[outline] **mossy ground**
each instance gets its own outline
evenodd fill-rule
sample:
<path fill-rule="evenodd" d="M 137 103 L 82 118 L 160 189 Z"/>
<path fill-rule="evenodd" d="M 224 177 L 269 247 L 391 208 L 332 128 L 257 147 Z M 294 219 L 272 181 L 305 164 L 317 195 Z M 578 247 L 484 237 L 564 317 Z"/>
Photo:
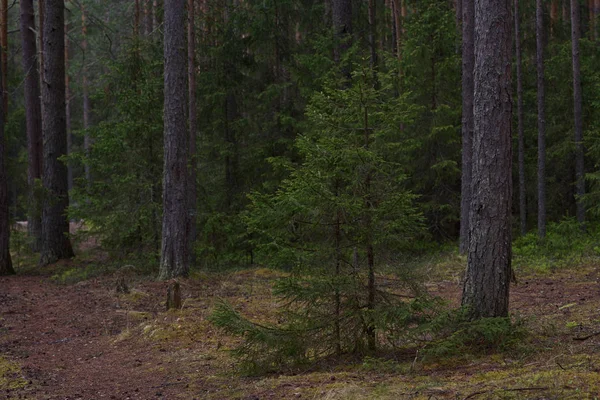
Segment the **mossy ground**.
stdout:
<path fill-rule="evenodd" d="M 273 399 L 292 398 L 317 399 L 600 399 L 600 335 L 590 336 L 600 331 L 600 260 L 587 258 L 584 263 L 553 271 L 522 268 L 511 292 L 511 310 L 523 320 L 530 335 L 521 345 L 505 353 L 465 354 L 441 358 L 425 357 L 415 351 L 398 354 L 380 354 L 361 360 L 351 357 L 325 361 L 301 369 L 254 377 L 239 374 L 236 360 L 228 353 L 240 340 L 224 335 L 206 320 L 218 300 L 226 300 L 242 313 L 256 321 L 272 321 L 279 303 L 270 293 L 272 283 L 287 273 L 261 268 L 224 272 L 194 272 L 189 279 L 181 281 L 184 300 L 182 311 L 164 310 L 166 284 L 131 273 L 77 274 L 77 282 L 59 282 L 48 278 L 90 263 L 77 259 L 40 277 L 16 276 L 11 282 L 10 298 L 3 310 L 7 324 L 15 329 L 1 331 L 0 388 L 32 398 L 44 398 L 43 391 L 53 390 L 64 396 L 80 393 L 99 393 L 121 397 L 132 387 L 138 388 L 138 398 L 231 399 Z M 38 306 L 41 321 L 46 317 L 45 304 L 54 304 L 56 295 L 68 300 L 71 290 L 86 299 L 71 302 L 65 316 L 58 316 L 73 325 L 68 329 L 81 329 L 70 313 L 76 313 L 83 303 L 98 302 L 81 312 L 86 313 L 89 335 L 80 337 L 54 325 L 56 339 L 48 339 L 43 331 L 31 332 L 17 324 L 20 290 L 30 290 L 34 281 L 39 292 L 26 299 L 30 314 Z M 449 252 L 438 256 L 420 260 L 417 264 L 431 292 L 447 299 L 451 306 L 459 303 L 464 257 Z M 70 355 L 53 364 L 45 356 L 35 357 L 41 346 L 48 355 L 59 350 Z M 129 293 L 116 293 L 115 279 L 124 275 L 130 287 Z M 59 375 L 60 388 L 42 387 L 53 384 L 47 377 Z M 13 340 L 19 335 L 32 335 L 30 344 Z M 108 368 L 114 373 L 104 379 L 101 372 Z M 88 382 L 81 376 L 95 376 L 94 382 Z"/>

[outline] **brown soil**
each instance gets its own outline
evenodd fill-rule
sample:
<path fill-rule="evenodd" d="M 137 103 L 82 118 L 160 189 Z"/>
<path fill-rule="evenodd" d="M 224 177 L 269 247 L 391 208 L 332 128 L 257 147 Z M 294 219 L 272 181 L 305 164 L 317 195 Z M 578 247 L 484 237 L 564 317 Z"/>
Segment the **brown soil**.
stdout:
<path fill-rule="evenodd" d="M 205 319 L 216 299 L 225 298 L 248 315 L 260 315 L 272 308 L 273 302 L 267 289 L 275 273 L 257 270 L 221 275 L 198 276 L 183 282 L 184 310 L 176 312 L 163 310 L 167 283 L 138 280 L 132 276 L 124 276 L 133 292 L 126 294 L 115 293 L 115 274 L 90 279 L 74 284 L 59 284 L 47 274 L 0 277 L 0 357 L 18 366 L 21 371 L 5 373 L 5 377 L 19 384 L 2 384 L 2 370 L 0 366 L 0 399 L 260 399 L 305 398 L 312 399 L 441 398 L 591 398 L 596 395 L 600 357 L 600 335 L 584 341 L 574 341 L 573 337 L 589 335 L 600 329 L 598 267 L 592 266 L 570 273 L 522 277 L 511 293 L 512 311 L 532 320 L 543 349 L 519 360 L 495 356 L 435 364 L 407 363 L 411 370 L 406 373 L 361 369 L 361 365 L 350 367 L 331 367 L 301 374 L 246 378 L 233 374 L 234 362 L 224 350 L 233 342 L 213 329 Z M 431 290 L 457 303 L 461 289 L 455 280 L 431 284 Z M 61 265 L 65 269 L 77 267 L 74 263 Z"/>

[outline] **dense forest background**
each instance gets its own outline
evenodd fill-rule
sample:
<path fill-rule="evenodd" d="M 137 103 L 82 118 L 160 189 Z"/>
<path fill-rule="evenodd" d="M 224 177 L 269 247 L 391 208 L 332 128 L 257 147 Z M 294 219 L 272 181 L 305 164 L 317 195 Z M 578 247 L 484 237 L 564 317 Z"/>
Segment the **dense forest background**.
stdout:
<path fill-rule="evenodd" d="M 192 248 L 199 266 L 262 263 L 266 254 L 244 222 L 252 193 L 274 193 L 293 168 L 306 160 L 296 140 L 321 128 L 312 110 L 322 94 L 339 84 L 339 68 L 345 68 L 359 81 L 369 67 L 371 47 L 376 52 L 377 98 L 373 110 L 382 125 L 380 146 L 392 155 L 394 174 L 405 176 L 402 186 L 413 194 L 425 228 L 410 248 L 415 251 L 458 239 L 460 222 L 461 142 L 461 37 L 453 2 L 433 1 L 372 4 L 376 16 L 370 28 L 368 3 L 356 1 L 352 8 L 352 39 L 342 67 L 334 61 L 335 38 L 332 34 L 330 2 L 200 2 L 196 5 L 195 36 L 197 139 L 193 161 L 197 166 L 198 201 L 192 209 L 198 233 Z M 114 2 L 108 7 L 99 1 L 66 2 L 65 36 L 67 45 L 70 219 L 83 219 L 102 238 L 105 248 L 130 256 L 136 254 L 156 263 L 160 246 L 163 148 L 162 93 L 163 88 L 162 9 L 160 2 Z M 545 48 L 545 79 L 547 220 L 555 223 L 576 216 L 573 97 L 569 3 L 557 1 L 544 2 L 543 44 Z M 8 103 L 6 126 L 11 220 L 26 220 L 28 207 L 27 148 L 23 86 L 25 77 L 19 33 L 19 8 L 13 4 L 8 11 L 7 85 Z M 537 157 L 536 15 L 533 1 L 520 4 L 523 100 L 525 213 L 523 223 L 526 231 L 535 230 L 538 210 Z M 583 103 L 582 124 L 585 145 L 588 219 L 597 215 L 597 191 L 599 80 L 595 2 L 581 7 L 581 72 Z M 514 230 L 519 228 L 518 143 L 514 134 Z M 333 113 L 328 124 L 342 126 L 352 116 Z M 350 99 L 335 99 L 346 104 L 350 113 L 360 113 L 360 105 Z"/>

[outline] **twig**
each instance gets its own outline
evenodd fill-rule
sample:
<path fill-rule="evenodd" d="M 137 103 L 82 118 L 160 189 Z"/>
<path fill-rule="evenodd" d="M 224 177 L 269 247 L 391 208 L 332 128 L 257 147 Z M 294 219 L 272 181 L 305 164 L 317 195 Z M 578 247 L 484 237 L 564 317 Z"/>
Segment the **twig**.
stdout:
<path fill-rule="evenodd" d="M 573 337 L 573 340 L 582 341 L 589 339 L 598 335 L 600 335 L 600 330 L 589 335 L 582 337 Z"/>
<path fill-rule="evenodd" d="M 464 400 L 466 400 L 482 394 L 483 394 L 496 391 L 496 390 L 508 392 L 525 391 L 534 391 L 547 390 L 550 388 L 548 387 L 524 387 L 520 388 L 510 388 L 496 389 L 492 389 L 481 391 L 475 392 L 471 394 L 464 398 Z"/>

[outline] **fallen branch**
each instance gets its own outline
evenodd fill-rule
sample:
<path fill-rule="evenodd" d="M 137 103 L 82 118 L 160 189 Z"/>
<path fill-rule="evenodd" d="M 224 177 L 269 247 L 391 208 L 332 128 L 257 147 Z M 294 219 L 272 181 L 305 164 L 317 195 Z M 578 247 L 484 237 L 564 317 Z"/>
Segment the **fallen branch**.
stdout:
<path fill-rule="evenodd" d="M 496 389 L 492 389 L 481 391 L 475 392 L 470 394 L 462 400 L 467 400 L 475 397 L 476 396 L 491 392 L 498 391 L 504 391 L 508 392 L 513 391 L 532 391 L 547 390 L 550 388 L 546 387 L 525 387 L 521 388 L 512 388 Z"/>
<path fill-rule="evenodd" d="M 573 337 L 573 340 L 582 341 L 589 339 L 598 335 L 600 335 L 600 331 L 599 331 L 583 337 Z"/>

